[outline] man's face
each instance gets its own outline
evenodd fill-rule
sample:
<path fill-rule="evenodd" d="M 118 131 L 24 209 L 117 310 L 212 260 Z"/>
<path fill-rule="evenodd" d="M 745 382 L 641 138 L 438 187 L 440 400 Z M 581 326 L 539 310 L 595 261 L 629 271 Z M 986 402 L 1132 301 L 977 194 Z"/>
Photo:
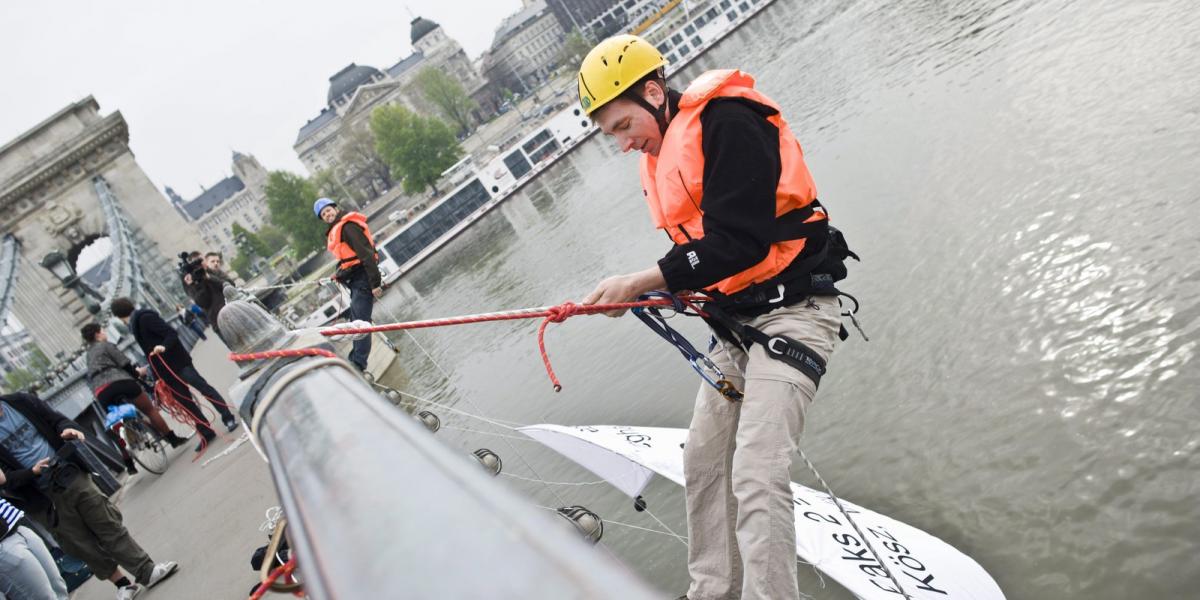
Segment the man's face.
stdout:
<path fill-rule="evenodd" d="M 220 271 L 223 265 L 223 259 L 219 256 L 211 255 L 204 258 L 204 267 L 209 271 Z"/>
<path fill-rule="evenodd" d="M 320 219 L 328 224 L 332 224 L 335 222 L 337 215 L 337 209 L 334 205 L 330 205 L 321 209 L 320 214 Z"/>
<path fill-rule="evenodd" d="M 622 152 L 636 150 L 656 157 L 662 145 L 662 135 L 654 115 L 636 103 L 626 98 L 617 98 L 600 108 L 592 115 L 596 123 L 603 133 L 614 138 Z M 648 83 L 645 88 L 644 98 L 653 106 L 661 106 L 666 99 L 662 92 L 662 88 L 653 83 Z"/>

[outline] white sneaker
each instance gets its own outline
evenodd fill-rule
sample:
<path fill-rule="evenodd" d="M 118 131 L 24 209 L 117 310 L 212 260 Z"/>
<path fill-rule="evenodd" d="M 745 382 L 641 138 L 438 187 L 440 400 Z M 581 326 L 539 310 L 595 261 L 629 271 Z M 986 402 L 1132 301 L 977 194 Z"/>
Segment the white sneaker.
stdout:
<path fill-rule="evenodd" d="M 178 563 L 173 561 L 166 561 L 168 562 L 157 563 L 154 567 L 147 583 L 147 587 L 153 587 L 175 573 L 179 567 Z"/>
<path fill-rule="evenodd" d="M 130 585 L 121 587 L 117 589 L 116 600 L 132 600 L 138 596 L 144 588 L 139 584 L 135 583 Z"/>

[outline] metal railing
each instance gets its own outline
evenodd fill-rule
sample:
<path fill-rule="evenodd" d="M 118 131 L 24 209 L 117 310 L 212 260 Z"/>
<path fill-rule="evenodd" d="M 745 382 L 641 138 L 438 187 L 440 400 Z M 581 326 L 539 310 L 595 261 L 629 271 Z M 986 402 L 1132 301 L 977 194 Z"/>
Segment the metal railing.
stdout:
<path fill-rule="evenodd" d="M 348 363 L 339 358 L 313 356 L 244 364 L 243 380 L 230 393 L 267 460 L 285 514 L 306 592 L 313 598 L 507 598 L 650 599 L 657 595 L 607 554 L 587 545 L 573 530 L 489 476 L 468 454 L 445 446 L 414 419 L 379 395 Z M 235 352 L 250 352 L 307 345 L 260 308 L 241 300 L 228 304 L 220 314 L 220 326 Z"/>

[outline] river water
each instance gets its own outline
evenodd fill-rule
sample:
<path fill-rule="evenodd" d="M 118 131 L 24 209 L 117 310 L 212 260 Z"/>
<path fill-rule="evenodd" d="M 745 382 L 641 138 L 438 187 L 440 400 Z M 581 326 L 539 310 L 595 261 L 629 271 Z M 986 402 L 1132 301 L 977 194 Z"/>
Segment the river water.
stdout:
<path fill-rule="evenodd" d="M 842 287 L 860 298 L 868 343 L 855 335 L 838 349 L 810 417 L 802 445 L 837 494 L 937 535 L 982 563 L 1011 598 L 1196 598 L 1200 587 L 1200 455 L 1197 350 L 1200 309 L 1200 13 L 1192 2 L 1008 1 L 919 2 L 779 0 L 673 81 L 677 88 L 704 68 L 737 67 L 756 75 L 763 90 L 780 102 L 802 144 L 826 206 L 861 258 Z M 651 227 L 636 179 L 636 156 L 617 154 L 610 140 L 595 137 L 405 278 L 376 311 L 377 320 L 427 318 L 551 304 L 583 297 L 601 277 L 646 268 L 667 249 L 668 239 Z M 454 327 L 397 336 L 406 374 L 392 383 L 412 394 L 505 421 L 686 427 L 698 380 L 675 351 L 630 317 L 580 317 L 550 327 L 546 345 L 565 388 L 555 395 L 538 359 L 534 320 Z M 442 410 L 442 440 L 466 451 L 489 446 L 503 457 L 506 473 L 563 482 L 592 482 L 597 478 L 535 444 L 497 436 L 515 434 L 468 416 Z M 602 544 L 671 597 L 686 590 L 685 547 L 669 535 L 609 524 Z M 606 485 L 552 486 L 505 478 L 543 506 L 583 503 L 611 521 L 662 531 L 662 527 Z M 655 480 L 644 493 L 655 516 L 676 532 L 685 532 L 682 492 L 672 484 Z M 848 592 L 802 568 L 802 589 L 816 598 L 849 598 Z M 697 342 L 705 340 L 702 328 L 689 321 L 680 327 Z M 815 486 L 814 478 L 797 466 L 794 479 Z"/>

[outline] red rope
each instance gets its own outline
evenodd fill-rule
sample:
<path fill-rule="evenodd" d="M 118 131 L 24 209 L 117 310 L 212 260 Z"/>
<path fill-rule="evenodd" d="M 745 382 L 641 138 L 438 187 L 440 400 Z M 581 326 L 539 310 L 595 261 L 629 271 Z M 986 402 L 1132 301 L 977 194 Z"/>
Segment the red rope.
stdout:
<path fill-rule="evenodd" d="M 270 589 L 273 583 L 280 577 L 285 575 L 289 575 L 296 569 L 296 558 L 293 556 L 284 564 L 272 570 L 267 579 L 260 583 L 253 593 L 249 596 L 249 600 L 260 600 Z"/>
<path fill-rule="evenodd" d="M 193 459 L 193 463 L 199 458 L 207 448 L 208 440 L 203 434 L 201 427 L 202 422 L 199 417 L 186 408 L 177 399 L 183 396 L 177 392 L 166 382 L 164 377 L 155 365 L 156 357 L 168 374 L 187 389 L 191 389 L 186 381 L 171 369 L 165 358 L 158 354 L 150 354 L 149 364 L 154 371 L 157 380 L 154 387 L 155 396 L 164 410 L 176 421 L 191 426 L 201 439 L 201 450 Z M 201 395 L 211 403 L 220 405 L 229 408 L 227 404 L 202 394 Z M 211 425 L 216 415 L 210 411 L 212 418 L 206 427 L 217 436 L 217 430 Z M 196 405 L 202 415 L 206 409 L 192 398 L 188 398 Z"/>
<path fill-rule="evenodd" d="M 548 375 L 556 392 L 561 391 L 562 386 L 553 369 L 546 351 L 544 337 L 547 326 L 551 323 L 560 323 L 573 316 L 598 314 L 641 307 L 654 307 L 673 306 L 673 301 L 663 298 L 639 301 L 603 304 L 580 305 L 572 302 L 566 302 L 558 305 L 435 319 L 412 321 L 353 328 L 336 327 L 320 329 L 319 333 L 327 337 L 425 328 L 486 322 L 541 318 L 537 336 L 539 351 Z M 230 354 L 231 360 L 242 361 L 294 356 L 334 356 L 330 351 L 312 348 L 295 350 L 280 350 L 243 354 Z M 679 296 L 686 306 L 703 314 L 693 303 L 699 301 L 708 300 L 703 295 Z"/>
<path fill-rule="evenodd" d="M 315 356 L 320 356 L 336 358 L 336 354 L 329 350 L 317 348 L 303 348 L 301 349 L 293 349 L 275 350 L 252 353 L 230 353 L 229 357 L 232 361 L 239 362 L 286 357 Z"/>

